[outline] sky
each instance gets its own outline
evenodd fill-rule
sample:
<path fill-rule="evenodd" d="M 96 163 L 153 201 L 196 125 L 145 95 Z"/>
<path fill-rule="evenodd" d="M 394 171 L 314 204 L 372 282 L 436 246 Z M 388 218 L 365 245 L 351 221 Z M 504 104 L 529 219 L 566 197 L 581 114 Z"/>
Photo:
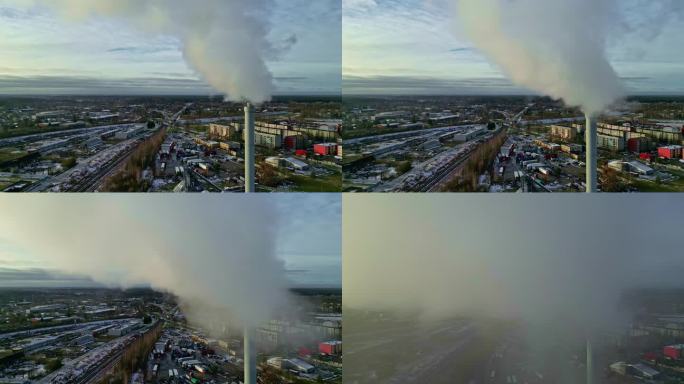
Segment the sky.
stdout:
<path fill-rule="evenodd" d="M 28 0 L 0 0 L 0 94 L 103 94 L 192 94 L 203 95 L 215 93 L 185 61 L 179 40 L 172 36 L 142 31 L 122 19 L 93 16 L 81 21 L 69 20 L 56 14 L 54 10 Z M 267 39 L 276 47 L 283 46 L 294 37 L 295 43 L 287 50 L 267 60 L 267 66 L 275 80 L 274 94 L 339 94 L 341 85 L 341 5 L 339 0 L 274 0 L 275 5 L 269 19 L 272 27 Z"/>
<path fill-rule="evenodd" d="M 535 94 L 529 90 L 512 84 L 503 74 L 500 68 L 483 55 L 466 36 L 463 26 L 459 26 L 451 6 L 459 0 L 343 0 L 343 94 L 350 94 Z M 682 2 L 666 0 L 619 0 L 621 19 L 608 29 L 606 55 L 629 94 L 684 94 L 684 52 L 680 48 L 684 27 Z M 519 20 L 523 23 L 535 21 Z"/>
<path fill-rule="evenodd" d="M 276 197 L 235 195 L 147 198 L 141 195 L 103 196 L 32 196 L 21 198 L 4 197 L 0 202 L 0 228 L 6 228 L 0 236 L 0 287 L 88 287 L 96 285 L 92 278 L 110 285 L 114 281 L 141 285 L 146 282 L 126 279 L 128 268 L 144 267 L 146 259 L 152 259 L 160 253 L 164 261 L 164 251 L 190 261 L 197 260 L 198 269 L 225 263 L 214 263 L 211 257 L 227 258 L 226 264 L 231 267 L 231 258 L 247 257 L 251 263 L 250 252 L 270 252 L 269 243 L 274 242 L 273 251 L 277 266 L 281 264 L 292 287 L 341 287 L 341 197 L 333 194 L 283 194 Z M 268 260 L 261 260 L 256 268 L 263 268 L 262 279 L 269 280 Z M 241 229 L 256 226 L 247 240 L 241 237 Z M 166 266 L 161 265 L 148 273 L 162 273 Z M 252 225 L 248 216 L 252 211 L 257 217 Z M 236 250 L 242 249 L 248 255 L 234 256 Z M 138 235 L 144 240 L 141 244 L 133 243 Z M 81 260 L 87 260 L 88 266 L 78 265 Z M 206 249 L 206 258 L 199 249 Z M 167 259 L 181 264 L 171 256 Z M 214 273 L 206 272 L 207 279 Z M 261 286 L 267 282 L 254 282 Z"/>

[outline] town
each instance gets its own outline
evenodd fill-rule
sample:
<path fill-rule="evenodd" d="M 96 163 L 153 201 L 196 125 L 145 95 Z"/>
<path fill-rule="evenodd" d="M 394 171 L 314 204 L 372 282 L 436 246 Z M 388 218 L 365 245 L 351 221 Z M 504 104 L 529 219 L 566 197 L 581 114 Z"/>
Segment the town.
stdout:
<path fill-rule="evenodd" d="M 240 383 L 243 379 L 242 331 L 232 329 L 227 321 L 215 318 L 216 329 L 203 329 L 189 321 L 174 296 L 144 288 L 121 290 L 98 288 L 7 288 L 0 291 L 0 384 L 42 383 L 144 383 Z M 296 383 L 319 382 L 341 383 L 342 361 L 341 289 L 295 289 L 292 293 L 305 300 L 307 311 L 297 318 L 280 317 L 258 327 L 256 331 L 257 368 L 259 383 Z"/>
<path fill-rule="evenodd" d="M 9 97 L 0 99 L 0 191 L 19 192 L 234 192 L 245 190 L 245 125 L 242 103 L 226 103 L 220 98 L 194 97 L 84 97 Z M 263 192 L 286 191 L 299 192 L 332 192 L 341 190 L 341 163 L 342 145 L 340 136 L 341 116 L 339 101 L 331 97 L 281 97 L 259 106 L 255 113 L 254 134 L 257 191 Z"/>
<path fill-rule="evenodd" d="M 576 192 L 585 190 L 585 116 L 577 109 L 566 107 L 560 102 L 538 97 L 494 96 L 388 97 L 351 97 L 344 102 L 344 137 L 346 148 L 343 161 L 345 191 L 385 192 Z M 598 163 L 599 185 L 603 192 L 671 192 L 684 191 L 684 158 L 682 152 L 684 141 L 684 101 L 677 97 L 632 97 L 628 102 L 601 116 L 597 125 L 599 154 Z"/>

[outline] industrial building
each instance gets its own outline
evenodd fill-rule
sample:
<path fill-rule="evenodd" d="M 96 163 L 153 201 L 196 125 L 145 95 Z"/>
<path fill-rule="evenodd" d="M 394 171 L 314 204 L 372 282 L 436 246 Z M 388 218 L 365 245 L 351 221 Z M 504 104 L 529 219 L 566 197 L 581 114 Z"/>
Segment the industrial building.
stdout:
<path fill-rule="evenodd" d="M 115 139 L 120 140 L 126 140 L 134 137 L 139 134 L 144 130 L 144 126 L 135 126 L 137 127 L 130 128 L 125 130 L 119 131 L 115 134 Z"/>
<path fill-rule="evenodd" d="M 39 313 L 52 312 L 62 310 L 64 310 L 68 307 L 64 304 L 47 304 L 49 305 L 44 305 L 32 307 L 29 310 L 30 313 Z"/>
<path fill-rule="evenodd" d="M 285 359 L 281 357 L 272 357 L 267 360 L 267 364 L 272 367 L 281 370 L 292 370 L 301 373 L 312 374 L 316 371 L 314 366 L 299 358 Z"/>
<path fill-rule="evenodd" d="M 134 321 L 112 328 L 108 330 L 108 335 L 118 337 L 126 335 L 134 330 L 138 327 L 140 323 L 138 322 L 132 322 Z"/>
<path fill-rule="evenodd" d="M 88 334 L 81 336 L 73 340 L 73 344 L 77 346 L 83 346 L 91 344 L 95 342 L 95 340 L 92 334 Z"/>
<path fill-rule="evenodd" d="M 621 172 L 626 172 L 635 174 L 641 176 L 645 176 L 650 177 L 655 175 L 655 170 L 647 165 L 641 162 L 635 160 L 627 162 L 620 160 L 609 161 L 608 166 L 611 168 Z"/>
<path fill-rule="evenodd" d="M 315 144 L 314 147 L 314 153 L 318 155 L 325 156 L 335 156 L 337 152 L 337 144 L 335 143 L 324 143 L 320 144 Z"/>
<path fill-rule="evenodd" d="M 658 156 L 663 158 L 670 159 L 682 159 L 682 145 L 670 145 L 668 146 L 658 147 Z"/>
<path fill-rule="evenodd" d="M 340 341 L 325 341 L 327 342 L 323 342 L 319 343 L 319 352 L 323 354 L 330 355 L 340 355 L 342 352 L 342 342 Z"/>
<path fill-rule="evenodd" d="M 650 150 L 651 146 L 651 140 L 646 137 L 632 137 L 627 140 L 627 146 L 628 151 L 635 153 L 639 153 L 644 152 Z"/>
<path fill-rule="evenodd" d="M 310 165 L 302 161 L 293 157 L 279 158 L 281 157 L 270 157 L 265 160 L 267 164 L 277 168 L 285 168 L 297 172 L 308 172 L 310 169 Z"/>
<path fill-rule="evenodd" d="M 458 142 L 467 142 L 472 140 L 478 137 L 483 134 L 486 130 L 484 126 L 472 126 L 454 134 L 453 139 Z"/>
<path fill-rule="evenodd" d="M 292 358 L 294 359 L 289 359 L 285 361 L 288 363 L 289 369 L 293 369 L 299 372 L 304 373 L 311 374 L 315 372 L 315 367 L 312 365 L 301 359 L 297 358 Z"/>
<path fill-rule="evenodd" d="M 610 365 L 610 370 L 621 375 L 626 376 L 631 376 L 643 379 L 652 380 L 656 379 L 660 376 L 660 372 L 646 365 L 641 363 L 637 364 L 628 364 L 624 362 L 618 362 Z"/>
<path fill-rule="evenodd" d="M 667 357 L 668 358 L 675 360 L 682 360 L 684 357 L 684 344 L 675 344 L 677 345 L 673 345 L 665 346 L 663 349 L 663 355 Z"/>

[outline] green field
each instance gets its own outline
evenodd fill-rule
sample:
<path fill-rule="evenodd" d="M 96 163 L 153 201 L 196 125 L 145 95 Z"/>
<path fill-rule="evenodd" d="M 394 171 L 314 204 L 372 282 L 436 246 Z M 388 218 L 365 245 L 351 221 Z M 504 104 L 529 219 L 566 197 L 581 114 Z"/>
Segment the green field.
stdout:
<path fill-rule="evenodd" d="M 315 178 L 297 175 L 292 176 L 289 180 L 295 184 L 292 191 L 299 192 L 337 192 L 341 191 L 342 185 L 341 173 L 335 173 L 325 177 L 319 177 Z"/>
<path fill-rule="evenodd" d="M 27 151 L 22 151 L 15 148 L 4 148 L 0 149 L 0 165 L 4 163 L 16 160 L 22 157 L 27 155 Z"/>

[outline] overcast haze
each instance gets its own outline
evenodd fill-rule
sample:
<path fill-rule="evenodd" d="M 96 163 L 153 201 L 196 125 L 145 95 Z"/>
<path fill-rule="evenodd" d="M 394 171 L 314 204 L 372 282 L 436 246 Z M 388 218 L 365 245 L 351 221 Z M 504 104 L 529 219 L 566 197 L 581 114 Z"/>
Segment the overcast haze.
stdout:
<path fill-rule="evenodd" d="M 681 287 L 684 268 L 680 241 L 682 226 L 677 207 L 682 201 L 678 195 L 663 195 L 656 199 L 643 196 L 539 196 L 531 200 L 520 196 L 487 197 L 471 195 L 413 196 L 385 197 L 349 195 L 344 197 L 343 249 L 345 306 L 353 308 L 418 310 L 431 317 L 474 314 L 539 321 L 561 318 L 574 323 L 600 324 L 615 321 L 617 300 L 625 289 Z"/>

